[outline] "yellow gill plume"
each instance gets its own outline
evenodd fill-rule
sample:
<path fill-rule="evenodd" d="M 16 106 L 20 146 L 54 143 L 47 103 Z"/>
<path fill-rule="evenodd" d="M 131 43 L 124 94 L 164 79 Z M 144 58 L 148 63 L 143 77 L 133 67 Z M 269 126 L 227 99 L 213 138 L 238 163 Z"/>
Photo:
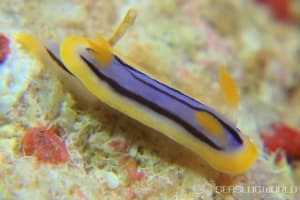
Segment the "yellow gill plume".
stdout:
<path fill-rule="evenodd" d="M 227 105 L 232 108 L 238 108 L 239 106 L 239 99 L 240 99 L 237 87 L 234 81 L 226 70 L 224 66 L 221 66 L 219 70 L 219 83 L 224 97 Z"/>

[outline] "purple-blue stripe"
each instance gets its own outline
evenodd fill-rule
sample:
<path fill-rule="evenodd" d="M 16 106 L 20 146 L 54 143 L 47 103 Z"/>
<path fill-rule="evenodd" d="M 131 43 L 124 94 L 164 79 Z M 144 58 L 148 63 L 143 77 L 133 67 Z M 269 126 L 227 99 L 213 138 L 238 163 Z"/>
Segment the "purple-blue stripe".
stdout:
<path fill-rule="evenodd" d="M 106 82 L 118 93 L 124 96 L 126 96 L 140 104 L 149 108 L 155 112 L 163 115 L 179 124 L 195 137 L 215 148 L 219 150 L 228 150 L 242 146 L 242 141 L 239 135 L 239 130 L 226 121 L 223 117 L 218 114 L 212 109 L 197 101 L 187 96 L 182 93 L 167 86 L 136 70 L 119 59 L 115 56 L 110 66 L 108 67 L 102 67 L 87 53 L 83 53 L 82 57 L 91 69 L 101 80 Z M 228 138 L 228 143 L 224 145 L 218 143 L 213 136 L 206 132 L 196 120 L 194 116 L 196 111 L 205 111 L 211 114 L 221 123 L 224 131 Z"/>

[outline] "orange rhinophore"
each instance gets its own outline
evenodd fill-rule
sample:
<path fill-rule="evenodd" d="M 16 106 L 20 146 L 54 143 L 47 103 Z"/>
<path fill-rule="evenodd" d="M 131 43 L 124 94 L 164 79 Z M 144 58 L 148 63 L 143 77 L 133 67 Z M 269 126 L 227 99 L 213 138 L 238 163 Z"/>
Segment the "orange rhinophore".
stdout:
<path fill-rule="evenodd" d="M 56 133 L 54 128 L 43 127 L 41 126 L 42 127 L 37 127 L 28 129 L 23 138 L 22 144 L 23 146 L 23 153 L 28 156 L 30 155 L 34 155 L 38 161 L 43 162 L 41 163 L 60 164 L 65 163 L 68 161 L 69 157 L 67 150 L 63 141 Z"/>

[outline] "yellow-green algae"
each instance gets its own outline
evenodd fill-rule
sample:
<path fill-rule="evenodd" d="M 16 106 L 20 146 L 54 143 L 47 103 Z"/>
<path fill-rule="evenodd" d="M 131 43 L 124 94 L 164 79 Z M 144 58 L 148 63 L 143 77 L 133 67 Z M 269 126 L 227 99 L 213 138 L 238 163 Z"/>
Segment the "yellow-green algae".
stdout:
<path fill-rule="evenodd" d="M 214 185 L 219 174 L 190 152 L 162 135 L 141 125 L 100 103 L 88 104 L 72 94 L 69 89 L 63 86 L 55 75 L 50 72 L 53 64 L 49 63 L 44 64 L 26 51 L 18 49 L 16 42 L 12 40 L 12 52 L 5 63 L 0 66 L 1 77 L 0 144 L 0 199 L 175 199 L 254 199 L 296 199 L 295 194 L 281 193 L 234 193 L 227 195 L 211 190 L 203 190 L 203 186 Z M 159 3 L 144 0 L 126 2 L 118 0 L 110 1 L 46 1 L 15 2 L 3 0 L 0 6 L 0 19 L 3 24 L 3 31 L 11 37 L 11 33 L 22 31 L 33 33 L 41 38 L 48 38 L 58 41 L 70 34 L 94 36 L 96 31 L 108 36 L 130 3 L 137 8 L 139 14 L 136 23 L 118 43 L 117 48 L 148 71 L 160 76 L 163 80 L 217 108 L 222 108 L 224 102 L 221 97 L 216 82 L 218 64 L 226 64 L 229 68 L 241 89 L 242 99 L 241 110 L 237 115 L 238 127 L 246 134 L 253 138 L 258 147 L 262 147 L 258 134 L 259 130 L 275 119 L 285 118 L 294 125 L 299 121 L 299 109 L 292 113 L 282 107 L 289 105 L 298 106 L 297 95 L 290 99 L 283 98 L 290 87 L 296 87 L 295 91 L 300 91 L 298 84 L 290 74 L 295 73 L 299 76 L 296 65 L 300 61 L 295 55 L 299 42 L 298 31 L 274 23 L 257 7 L 246 1 L 242 3 L 227 1 L 178 1 L 164 0 Z M 21 150 L 21 139 L 27 128 L 39 125 L 49 125 L 58 127 L 70 154 L 69 164 L 55 166 L 37 165 L 33 157 L 23 157 Z M 248 173 L 233 178 L 238 186 L 259 185 L 294 184 L 291 168 L 284 162 L 279 165 L 275 165 L 274 156 L 262 155 Z M 128 156 L 137 161 L 138 167 L 146 176 L 140 181 L 130 184 L 125 170 L 120 164 L 120 159 Z M 129 143 L 129 153 L 116 152 L 108 144 L 115 139 L 122 139 Z M 275 79 L 269 69 L 286 72 L 282 81 Z M 110 176 L 118 179 L 118 186 L 110 189 Z M 228 8 L 230 14 L 223 18 L 218 11 Z M 210 49 L 211 45 L 216 45 L 216 49 Z M 278 41 L 278 37 L 286 41 Z M 238 19 L 232 24 L 232 19 Z M 279 100 L 273 102 L 274 97 Z M 262 68 L 262 62 L 266 67 Z"/>

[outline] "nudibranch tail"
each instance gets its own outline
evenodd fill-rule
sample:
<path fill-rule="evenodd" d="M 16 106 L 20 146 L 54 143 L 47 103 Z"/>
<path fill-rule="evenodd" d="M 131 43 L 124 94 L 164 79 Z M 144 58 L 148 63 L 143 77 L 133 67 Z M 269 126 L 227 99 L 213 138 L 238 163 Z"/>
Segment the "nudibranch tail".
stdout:
<path fill-rule="evenodd" d="M 76 36 L 70 36 L 63 41 L 60 48 L 60 58 L 63 64 L 73 76 L 77 78 L 91 93 L 101 101 L 111 107 L 143 124 L 164 134 L 178 143 L 184 146 L 200 156 L 214 168 L 219 171 L 230 174 L 236 174 L 245 172 L 254 162 L 258 153 L 255 146 L 249 138 L 241 135 L 239 130 L 231 123 L 213 109 L 188 96 L 177 90 L 168 86 L 157 80 L 138 70 L 139 67 L 130 64 L 116 53 L 112 46 L 124 31 L 133 21 L 135 14 L 129 13 L 129 18 L 121 23 L 122 27 L 117 29 L 116 33 L 107 41 L 101 36 L 98 36 L 96 40 L 91 40 L 87 38 Z M 238 104 L 238 94 L 235 86 L 229 75 L 221 68 L 220 75 L 220 83 L 223 88 L 225 99 L 233 95 L 233 99 L 227 100 L 233 105 Z"/>

